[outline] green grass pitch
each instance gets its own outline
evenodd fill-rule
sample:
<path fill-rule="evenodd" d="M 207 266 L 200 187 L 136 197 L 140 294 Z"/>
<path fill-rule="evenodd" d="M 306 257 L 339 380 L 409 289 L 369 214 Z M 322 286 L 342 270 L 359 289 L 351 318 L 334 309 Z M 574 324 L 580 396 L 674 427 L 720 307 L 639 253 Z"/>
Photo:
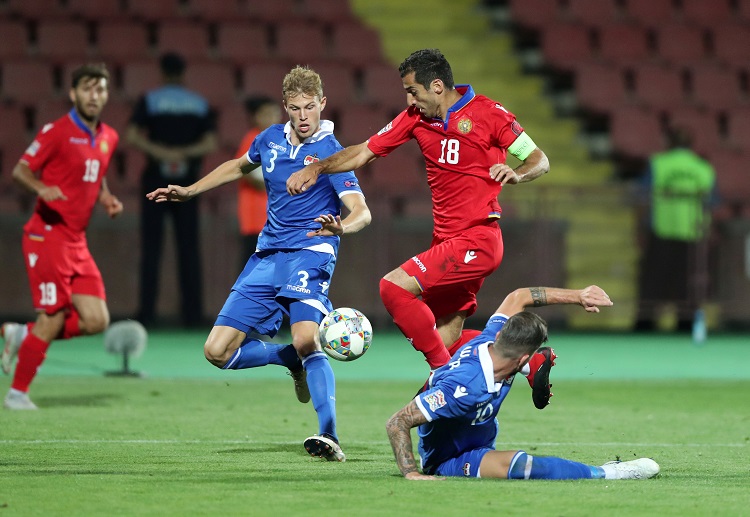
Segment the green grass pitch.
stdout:
<path fill-rule="evenodd" d="M 117 359 L 104 353 L 99 337 L 54 344 L 31 393 L 39 412 L 0 412 L 0 516 L 63 515 L 271 515 L 275 516 L 460 515 L 586 516 L 617 515 L 748 516 L 750 505 L 750 353 L 747 336 L 713 337 L 701 348 L 680 337 L 561 335 L 551 342 L 560 356 L 552 375 L 555 395 L 550 406 L 541 412 L 532 407 L 529 385 L 520 376 L 501 410 L 498 449 L 522 449 L 536 455 L 554 455 L 594 464 L 618 458 L 653 457 L 663 467 L 659 478 L 640 481 L 507 481 L 452 479 L 431 483 L 405 481 L 398 473 L 384 429 L 386 419 L 409 400 L 423 380 L 427 368 L 414 351 L 397 336 L 378 335 L 368 355 L 353 363 L 336 363 L 339 432 L 348 461 L 339 465 L 309 458 L 300 442 L 318 430 L 313 408 L 295 401 L 291 380 L 277 367 L 240 372 L 220 372 L 204 361 L 201 348 L 205 333 L 152 333 L 146 353 L 131 366 L 148 374 L 144 379 L 105 377 L 101 372 L 118 367 Z"/>

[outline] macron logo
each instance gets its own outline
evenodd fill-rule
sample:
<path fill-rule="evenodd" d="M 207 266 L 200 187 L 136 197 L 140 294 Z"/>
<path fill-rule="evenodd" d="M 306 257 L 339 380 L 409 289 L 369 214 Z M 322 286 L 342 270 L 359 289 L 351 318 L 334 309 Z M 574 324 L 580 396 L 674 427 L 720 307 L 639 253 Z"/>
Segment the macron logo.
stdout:
<path fill-rule="evenodd" d="M 29 263 L 31 268 L 35 267 L 35 265 L 38 259 L 38 255 L 35 253 L 29 253 L 28 257 Z"/>
<path fill-rule="evenodd" d="M 468 263 L 473 260 L 477 258 L 476 252 L 474 250 L 470 250 L 466 252 L 466 254 L 464 260 L 465 263 Z"/>
<path fill-rule="evenodd" d="M 455 399 L 457 399 L 468 395 L 467 390 L 466 388 L 462 386 L 458 386 L 455 391 L 453 395 Z"/>

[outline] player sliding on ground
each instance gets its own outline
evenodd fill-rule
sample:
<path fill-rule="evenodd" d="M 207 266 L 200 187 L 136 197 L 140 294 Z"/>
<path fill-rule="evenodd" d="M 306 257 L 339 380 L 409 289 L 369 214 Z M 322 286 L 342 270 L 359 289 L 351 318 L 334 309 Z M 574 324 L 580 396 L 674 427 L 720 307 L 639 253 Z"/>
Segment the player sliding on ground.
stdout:
<path fill-rule="evenodd" d="M 521 288 L 508 295 L 488 322 L 484 331 L 454 354 L 449 363 L 436 371 L 429 387 L 389 419 L 386 428 L 400 471 L 407 479 L 418 480 L 441 479 L 437 476 L 477 477 L 505 479 L 583 479 L 587 478 L 628 479 L 651 478 L 659 472 L 659 465 L 648 457 L 626 462 L 610 462 L 598 467 L 555 457 L 533 456 L 522 450 L 497 451 L 493 449 L 499 429 L 496 417 L 503 401 L 510 391 L 516 373 L 520 372 L 538 348 L 548 340 L 546 322 L 536 314 L 524 311 L 524 307 L 557 304 L 580 304 L 587 312 L 599 312 L 599 307 L 613 305 L 608 295 L 596 285 L 580 290 L 549 288 Z M 413 453 L 411 431 L 414 426 L 418 428 L 422 474 L 418 470 Z M 542 297 L 545 303 L 534 303 Z"/>

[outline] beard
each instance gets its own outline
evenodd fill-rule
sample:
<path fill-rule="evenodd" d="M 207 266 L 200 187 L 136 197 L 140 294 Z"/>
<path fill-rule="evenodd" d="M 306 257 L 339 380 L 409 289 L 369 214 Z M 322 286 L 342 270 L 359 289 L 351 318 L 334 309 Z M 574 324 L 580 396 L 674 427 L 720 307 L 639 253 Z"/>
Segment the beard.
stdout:
<path fill-rule="evenodd" d="M 94 123 L 98 121 L 100 111 L 94 115 L 90 115 L 85 111 L 85 107 L 82 102 L 76 99 L 74 106 L 79 116 L 87 122 Z"/>

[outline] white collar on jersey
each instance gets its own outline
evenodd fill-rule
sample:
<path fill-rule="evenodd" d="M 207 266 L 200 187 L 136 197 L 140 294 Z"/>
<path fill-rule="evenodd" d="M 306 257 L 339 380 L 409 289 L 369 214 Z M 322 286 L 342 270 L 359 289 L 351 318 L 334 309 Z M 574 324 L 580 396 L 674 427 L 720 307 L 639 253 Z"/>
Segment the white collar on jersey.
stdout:
<path fill-rule="evenodd" d="M 320 126 L 317 132 L 303 141 L 302 144 L 314 143 L 319 141 L 328 136 L 333 135 L 334 123 L 328 120 L 320 120 Z M 290 135 L 292 131 L 291 123 L 287 122 L 284 127 L 284 131 L 286 138 L 291 144 Z"/>
<path fill-rule="evenodd" d="M 496 383 L 494 379 L 494 369 L 492 360 L 488 348 L 492 344 L 492 340 L 477 346 L 478 356 L 480 363 L 488 389 L 488 393 L 495 393 L 499 392 L 502 386 L 502 383 Z"/>

